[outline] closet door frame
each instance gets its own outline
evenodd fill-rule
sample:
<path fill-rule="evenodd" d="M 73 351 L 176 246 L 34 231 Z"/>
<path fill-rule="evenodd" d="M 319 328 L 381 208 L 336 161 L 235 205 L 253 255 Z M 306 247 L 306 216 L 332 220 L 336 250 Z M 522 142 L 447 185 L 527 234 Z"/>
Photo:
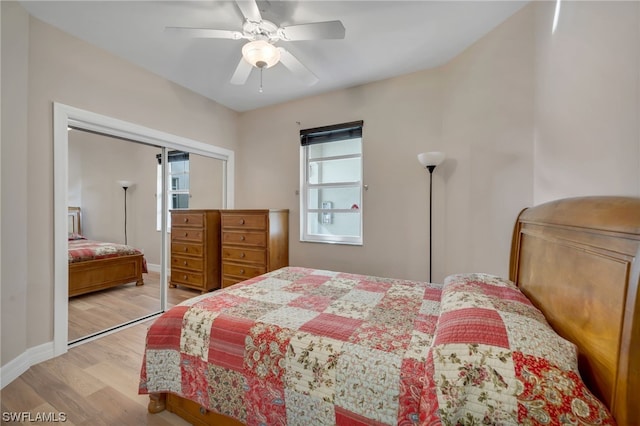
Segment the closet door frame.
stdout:
<path fill-rule="evenodd" d="M 224 165 L 223 170 L 223 208 L 234 208 L 234 151 L 146 127 L 59 103 L 53 102 L 54 158 L 54 356 L 58 356 L 68 351 L 68 240 L 67 236 L 68 164 L 68 128 L 78 129 L 159 147 L 166 149 L 178 150 L 222 160 Z M 161 312 L 167 310 L 167 254 L 168 238 L 166 230 L 166 208 L 164 208 L 162 222 L 161 263 Z M 163 206 L 167 205 L 167 193 L 163 190 Z"/>

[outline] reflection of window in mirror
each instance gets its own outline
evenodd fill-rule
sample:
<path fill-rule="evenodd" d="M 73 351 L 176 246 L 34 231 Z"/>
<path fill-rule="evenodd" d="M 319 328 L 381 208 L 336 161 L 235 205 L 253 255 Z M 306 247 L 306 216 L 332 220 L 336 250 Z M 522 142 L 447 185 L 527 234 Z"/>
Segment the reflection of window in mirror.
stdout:
<path fill-rule="evenodd" d="M 189 208 L 190 190 L 190 181 L 189 177 L 190 171 L 190 166 L 189 153 L 181 151 L 170 151 L 167 153 L 168 163 L 168 177 L 170 185 L 168 185 L 168 210 Z M 158 162 L 157 169 L 157 202 L 156 207 L 157 213 L 156 228 L 159 232 L 160 227 L 162 204 L 160 195 L 162 192 L 162 157 L 159 153 L 156 157 Z M 167 214 L 167 230 L 171 227 L 170 214 Z"/>

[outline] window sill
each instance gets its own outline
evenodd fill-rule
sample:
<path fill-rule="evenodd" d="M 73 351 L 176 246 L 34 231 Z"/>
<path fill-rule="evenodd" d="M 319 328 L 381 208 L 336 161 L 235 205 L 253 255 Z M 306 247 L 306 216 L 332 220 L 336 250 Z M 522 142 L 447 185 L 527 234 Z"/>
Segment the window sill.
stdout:
<path fill-rule="evenodd" d="M 331 245 L 340 245 L 359 246 L 363 246 L 363 242 L 340 241 L 319 240 L 306 239 L 304 239 L 303 239 L 298 240 L 302 243 L 328 244 Z"/>

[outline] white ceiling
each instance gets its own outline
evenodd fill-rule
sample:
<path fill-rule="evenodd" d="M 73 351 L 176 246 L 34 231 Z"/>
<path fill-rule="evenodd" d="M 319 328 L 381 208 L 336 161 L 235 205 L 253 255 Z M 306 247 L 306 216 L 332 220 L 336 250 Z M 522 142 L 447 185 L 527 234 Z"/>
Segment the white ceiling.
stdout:
<path fill-rule="evenodd" d="M 241 30 L 243 18 L 235 2 L 229 1 L 21 1 L 22 5 L 35 17 L 165 78 L 237 111 L 245 111 L 308 96 L 410 73 L 444 64 L 521 8 L 527 1 L 350 1 L 265 0 L 258 3 L 263 18 L 281 26 L 322 21 L 341 20 L 346 29 L 345 40 L 278 42 L 295 56 L 320 79 L 313 87 L 302 84 L 281 63 L 263 71 L 263 93 L 259 93 L 260 72 L 255 68 L 244 86 L 231 85 L 229 81 L 241 57 L 242 40 L 214 39 L 192 39 L 164 33 L 165 26 L 178 26 Z"/>

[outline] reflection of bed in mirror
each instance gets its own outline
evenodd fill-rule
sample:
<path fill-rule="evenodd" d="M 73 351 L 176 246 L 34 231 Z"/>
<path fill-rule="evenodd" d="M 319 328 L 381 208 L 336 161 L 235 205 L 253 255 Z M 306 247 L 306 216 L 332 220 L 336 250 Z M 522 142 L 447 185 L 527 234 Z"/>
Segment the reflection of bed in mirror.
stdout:
<path fill-rule="evenodd" d="M 443 286 L 416 282 L 294 267 L 277 270 L 218 291 L 191 299 L 167 311 L 149 328 L 141 373 L 140 393 L 150 395 L 149 412 L 169 410 L 195 424 L 574 424 L 640 424 L 637 397 L 640 391 L 640 198 L 590 197 L 555 201 L 523 211 L 515 222 L 509 280 L 484 274 L 458 274 L 447 277 Z"/>
<path fill-rule="evenodd" d="M 144 285 L 143 274 L 147 272 L 146 263 L 142 251 L 133 247 L 126 245 L 90 240 L 83 236 L 81 225 L 81 207 L 68 207 L 69 234 L 68 242 L 69 256 L 69 276 L 68 281 L 69 297 L 93 292 L 134 282 L 139 286 Z"/>

